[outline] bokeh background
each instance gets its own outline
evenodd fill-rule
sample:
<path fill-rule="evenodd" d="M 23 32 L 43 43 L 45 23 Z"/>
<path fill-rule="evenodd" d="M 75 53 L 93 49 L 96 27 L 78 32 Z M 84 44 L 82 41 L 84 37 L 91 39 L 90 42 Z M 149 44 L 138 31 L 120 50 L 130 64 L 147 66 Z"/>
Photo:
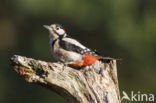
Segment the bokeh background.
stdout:
<path fill-rule="evenodd" d="M 57 23 L 61 24 L 65 27 L 68 34 L 82 42 L 85 45 L 93 49 L 97 49 L 102 55 L 118 58 L 122 58 L 122 61 L 118 65 L 118 76 L 121 95 L 123 90 L 129 94 L 130 94 L 130 91 L 145 93 L 149 93 L 156 94 L 156 0 L 86 0 L 0 0 L 0 103 L 67 103 L 64 99 L 55 93 L 48 90 L 37 85 L 31 84 L 26 82 L 14 71 L 12 69 L 9 64 L 9 59 L 12 55 L 16 54 L 43 60 L 49 62 L 53 62 L 54 60 L 51 55 L 49 45 L 48 31 L 43 27 L 44 24 L 48 24 Z"/>

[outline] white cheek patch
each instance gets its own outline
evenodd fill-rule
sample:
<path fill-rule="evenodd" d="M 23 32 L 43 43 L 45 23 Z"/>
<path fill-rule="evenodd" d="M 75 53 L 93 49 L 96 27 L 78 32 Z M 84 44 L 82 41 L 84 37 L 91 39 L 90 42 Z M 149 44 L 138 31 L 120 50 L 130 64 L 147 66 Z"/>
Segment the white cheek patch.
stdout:
<path fill-rule="evenodd" d="M 58 34 L 63 35 L 65 33 L 63 29 L 60 29 L 56 31 Z"/>

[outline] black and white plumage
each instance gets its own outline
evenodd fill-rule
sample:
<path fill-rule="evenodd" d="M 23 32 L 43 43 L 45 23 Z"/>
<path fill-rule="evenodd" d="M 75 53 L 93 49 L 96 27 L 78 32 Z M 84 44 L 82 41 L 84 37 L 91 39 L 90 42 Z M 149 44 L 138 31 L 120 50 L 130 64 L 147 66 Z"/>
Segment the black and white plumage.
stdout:
<path fill-rule="evenodd" d="M 82 61 L 80 62 L 84 62 L 84 56 L 87 55 L 91 55 L 86 59 L 88 60 L 93 58 L 99 60 L 97 59 L 101 58 L 100 56 L 95 53 L 95 52 L 90 49 L 86 47 L 76 40 L 68 36 L 65 30 L 61 25 L 57 24 L 53 24 L 49 26 L 45 25 L 43 26 L 48 29 L 50 34 L 49 37 L 50 35 L 50 45 L 52 53 L 55 59 L 64 63 L 73 63 L 77 64 L 75 63 Z"/>
<path fill-rule="evenodd" d="M 95 55 L 97 54 L 93 51 L 92 51 L 86 47 L 81 44 L 79 44 L 76 40 L 69 38 L 65 37 L 65 39 L 64 37 L 60 43 L 59 41 L 59 44 L 62 48 L 66 50 L 71 51 L 82 54 L 82 55 L 86 54 Z"/>

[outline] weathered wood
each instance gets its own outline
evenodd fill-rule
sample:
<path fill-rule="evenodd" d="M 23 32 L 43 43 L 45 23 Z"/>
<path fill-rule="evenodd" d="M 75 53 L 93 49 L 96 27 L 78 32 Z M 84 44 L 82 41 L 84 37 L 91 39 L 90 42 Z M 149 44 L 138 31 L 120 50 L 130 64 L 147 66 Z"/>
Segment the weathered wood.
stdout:
<path fill-rule="evenodd" d="M 11 66 L 12 64 L 14 70 L 18 73 L 28 82 L 30 82 L 38 84 L 48 88 L 49 89 L 56 92 L 57 93 L 65 98 L 68 102 L 73 103 L 121 103 L 120 101 L 120 97 L 118 85 L 117 73 L 116 60 L 113 60 L 107 63 L 103 63 L 99 61 L 97 62 L 93 65 L 92 66 L 79 69 L 75 69 L 62 65 L 64 64 L 58 63 L 51 63 L 33 59 L 21 56 L 15 55 L 11 58 Z"/>

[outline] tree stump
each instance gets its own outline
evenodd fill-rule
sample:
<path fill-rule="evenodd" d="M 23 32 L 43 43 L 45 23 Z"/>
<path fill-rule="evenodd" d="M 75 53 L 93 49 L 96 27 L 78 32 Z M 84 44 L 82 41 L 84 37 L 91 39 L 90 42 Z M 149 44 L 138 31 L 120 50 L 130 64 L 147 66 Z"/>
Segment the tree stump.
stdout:
<path fill-rule="evenodd" d="M 105 63 L 98 61 L 94 64 L 92 66 L 86 67 L 80 69 L 76 69 L 66 66 L 65 66 L 61 63 L 54 63 L 46 62 L 25 57 L 16 55 L 14 55 L 10 60 L 14 70 L 18 73 L 28 82 L 38 84 L 47 88 L 53 91 L 54 91 L 65 98 L 69 103 L 121 103 L 120 99 L 120 95 L 118 85 L 117 73 L 116 60 L 112 60 L 108 62 Z"/>

